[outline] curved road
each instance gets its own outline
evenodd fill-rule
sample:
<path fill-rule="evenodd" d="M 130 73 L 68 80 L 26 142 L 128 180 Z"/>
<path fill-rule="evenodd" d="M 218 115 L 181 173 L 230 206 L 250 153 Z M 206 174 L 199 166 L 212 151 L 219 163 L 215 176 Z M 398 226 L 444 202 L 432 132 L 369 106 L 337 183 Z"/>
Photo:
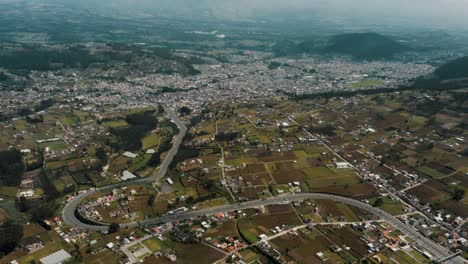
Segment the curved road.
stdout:
<path fill-rule="evenodd" d="M 112 185 L 99 188 L 95 188 L 82 194 L 76 196 L 65 205 L 62 212 L 62 217 L 65 222 L 71 226 L 76 227 L 92 230 L 96 230 L 96 226 L 90 225 L 83 223 L 75 216 L 75 212 L 78 206 L 83 199 L 93 194 L 100 192 L 110 191 L 114 189 L 119 188 L 137 183 L 150 183 L 158 180 L 164 176 L 167 172 L 169 167 L 179 148 L 187 132 L 187 128 L 184 123 L 178 119 L 177 115 L 173 112 L 166 108 L 165 107 L 165 112 L 169 114 L 173 123 L 175 123 L 179 130 L 180 131 L 173 144 L 162 163 L 159 170 L 155 175 L 150 177 L 132 181 L 128 181 L 122 182 Z"/>
<path fill-rule="evenodd" d="M 446 249 L 433 241 L 423 236 L 417 231 L 410 226 L 402 222 L 395 217 L 382 210 L 365 203 L 349 198 L 335 195 L 319 193 L 300 193 L 274 197 L 263 200 L 250 201 L 243 203 L 233 204 L 200 210 L 162 216 L 157 218 L 149 219 L 131 223 L 121 224 L 121 227 L 135 227 L 143 225 L 158 224 L 178 220 L 183 220 L 208 215 L 225 212 L 241 210 L 262 206 L 303 200 L 308 199 L 321 199 L 344 203 L 367 211 L 379 217 L 398 229 L 418 243 L 422 250 L 428 251 L 438 259 L 441 259 L 451 254 Z M 81 201 L 88 196 L 98 192 L 107 191 L 136 183 L 148 183 L 161 179 L 166 173 L 169 166 L 177 152 L 187 131 L 187 127 L 181 122 L 173 112 L 166 110 L 170 114 L 172 121 L 179 127 L 180 132 L 163 162 L 157 174 L 151 177 L 134 181 L 124 182 L 113 185 L 95 189 L 79 195 L 69 201 L 63 210 L 62 215 L 64 221 L 71 226 L 95 231 L 102 230 L 108 230 L 107 226 L 92 225 L 84 223 L 77 219 L 74 213 Z M 467 263 L 462 257 L 456 257 L 444 262 L 447 263 L 462 264 Z"/>

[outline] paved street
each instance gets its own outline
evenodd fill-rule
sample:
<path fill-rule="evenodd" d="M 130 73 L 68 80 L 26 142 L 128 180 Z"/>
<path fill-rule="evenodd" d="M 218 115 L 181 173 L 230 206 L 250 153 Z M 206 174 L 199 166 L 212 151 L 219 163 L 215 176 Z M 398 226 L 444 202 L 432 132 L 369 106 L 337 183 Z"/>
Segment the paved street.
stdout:
<path fill-rule="evenodd" d="M 426 250 L 439 259 L 451 254 L 444 248 L 433 241 L 423 236 L 410 226 L 405 224 L 393 216 L 383 211 L 368 204 L 349 198 L 335 195 L 318 193 L 298 193 L 279 196 L 262 200 L 258 200 L 210 208 L 202 210 L 192 211 L 171 215 L 167 215 L 152 219 L 121 225 L 123 227 L 136 227 L 142 225 L 147 225 L 156 224 L 178 220 L 182 220 L 224 212 L 241 210 L 274 204 L 286 203 L 308 199 L 318 199 L 331 200 L 336 202 L 340 202 L 360 208 L 373 214 L 384 220 L 416 241 L 422 250 Z M 114 185 L 96 189 L 77 196 L 66 205 L 63 211 L 63 220 L 68 224 L 75 227 L 91 230 L 107 230 L 107 226 L 102 226 L 86 224 L 77 219 L 74 213 L 79 203 L 86 197 L 94 193 L 113 189 L 136 183 L 147 183 L 155 181 L 163 177 L 166 173 L 170 164 L 175 156 L 182 141 L 187 131 L 186 127 L 173 112 L 166 110 L 170 115 L 173 121 L 178 127 L 180 132 L 168 154 L 161 165 L 160 169 L 157 174 L 149 178 L 142 179 L 137 181 L 125 182 Z M 466 263 L 464 259 L 460 257 L 456 257 L 446 262 L 459 264 Z"/>

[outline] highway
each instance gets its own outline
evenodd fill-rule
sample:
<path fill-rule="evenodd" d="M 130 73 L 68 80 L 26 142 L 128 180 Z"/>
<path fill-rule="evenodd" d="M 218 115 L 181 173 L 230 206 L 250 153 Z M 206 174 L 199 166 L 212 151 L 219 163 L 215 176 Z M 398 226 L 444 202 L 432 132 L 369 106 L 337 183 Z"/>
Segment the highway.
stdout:
<path fill-rule="evenodd" d="M 165 215 L 157 218 L 149 219 L 131 223 L 121 224 L 121 227 L 134 227 L 157 224 L 178 220 L 182 220 L 219 213 L 242 210 L 269 205 L 286 203 L 308 199 L 330 200 L 347 204 L 368 211 L 401 231 L 412 239 L 419 245 L 421 249 L 430 252 L 437 260 L 451 255 L 448 250 L 428 238 L 424 237 L 417 231 L 410 226 L 402 222 L 395 217 L 382 210 L 360 201 L 345 197 L 335 195 L 319 193 L 297 193 L 280 196 L 267 199 L 250 201 L 242 203 L 232 204 L 200 210 L 192 211 L 169 215 Z M 74 213 L 80 203 L 84 198 L 97 192 L 108 191 L 113 189 L 138 183 L 150 183 L 163 177 L 167 172 L 168 168 L 177 152 L 187 131 L 187 127 L 179 120 L 175 113 L 166 109 L 166 113 L 169 113 L 173 122 L 176 124 L 180 131 L 171 148 L 161 165 L 157 174 L 151 177 L 134 181 L 124 182 L 92 190 L 75 197 L 67 203 L 63 210 L 62 215 L 64 222 L 73 227 L 85 229 L 93 231 L 108 230 L 107 226 L 92 225 L 84 223 L 77 219 Z M 462 257 L 455 257 L 443 263 L 463 264 L 467 263 Z"/>

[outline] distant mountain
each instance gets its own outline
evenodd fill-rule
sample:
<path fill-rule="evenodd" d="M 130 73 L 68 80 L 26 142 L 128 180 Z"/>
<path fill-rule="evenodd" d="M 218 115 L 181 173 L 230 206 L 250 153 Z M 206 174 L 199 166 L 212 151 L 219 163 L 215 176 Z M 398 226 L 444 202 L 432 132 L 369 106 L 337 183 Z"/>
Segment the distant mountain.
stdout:
<path fill-rule="evenodd" d="M 468 56 L 466 56 L 448 62 L 444 64 L 435 70 L 434 73 L 436 76 L 442 80 L 452 79 L 467 78 L 468 78 Z"/>
<path fill-rule="evenodd" d="M 359 59 L 366 59 L 368 60 L 388 58 L 399 53 L 409 50 L 409 47 L 385 36 L 375 33 L 351 33 L 349 34 L 343 34 L 334 36 L 330 39 L 326 50 L 333 53 L 337 53 L 349 55 Z"/>

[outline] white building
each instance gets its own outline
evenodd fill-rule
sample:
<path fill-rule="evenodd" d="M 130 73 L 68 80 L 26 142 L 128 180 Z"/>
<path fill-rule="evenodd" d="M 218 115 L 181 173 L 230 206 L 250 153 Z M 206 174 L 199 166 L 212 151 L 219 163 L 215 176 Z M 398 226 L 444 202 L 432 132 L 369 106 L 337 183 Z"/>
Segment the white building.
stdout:
<path fill-rule="evenodd" d="M 337 169 L 346 169 L 351 168 L 351 164 L 350 164 L 347 162 L 335 162 L 335 165 Z"/>
<path fill-rule="evenodd" d="M 40 263 L 45 264 L 60 264 L 64 263 L 72 257 L 69 253 L 62 249 L 58 251 L 40 259 Z"/>
<path fill-rule="evenodd" d="M 122 181 L 124 181 L 132 179 L 137 178 L 137 176 L 130 172 L 126 170 L 127 171 L 124 171 L 122 175 L 124 175 L 121 178 Z"/>
<path fill-rule="evenodd" d="M 130 158 L 135 158 L 139 155 L 134 153 L 127 151 L 123 153 L 123 156 Z"/>

